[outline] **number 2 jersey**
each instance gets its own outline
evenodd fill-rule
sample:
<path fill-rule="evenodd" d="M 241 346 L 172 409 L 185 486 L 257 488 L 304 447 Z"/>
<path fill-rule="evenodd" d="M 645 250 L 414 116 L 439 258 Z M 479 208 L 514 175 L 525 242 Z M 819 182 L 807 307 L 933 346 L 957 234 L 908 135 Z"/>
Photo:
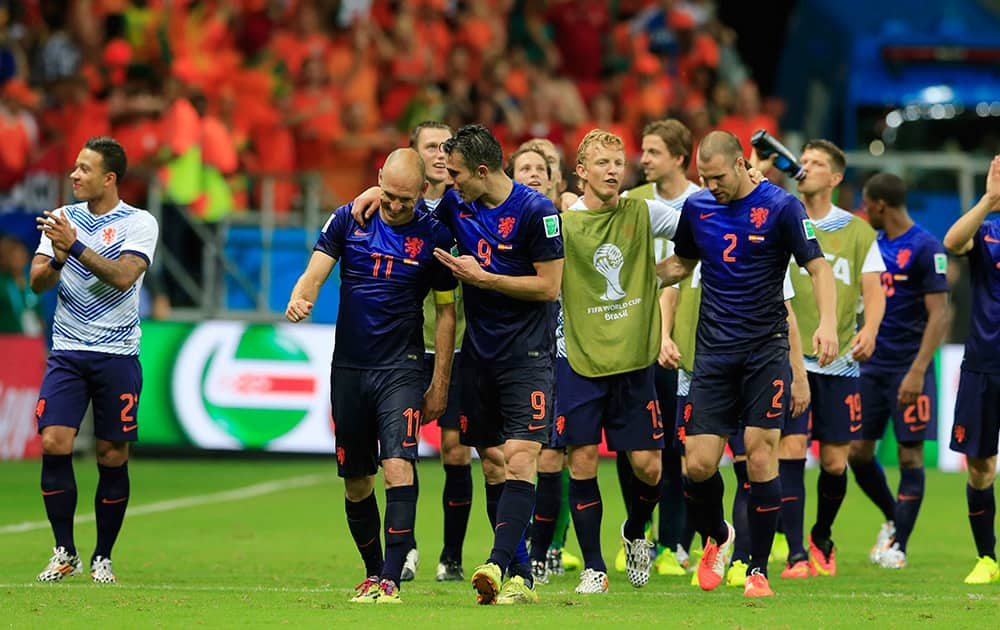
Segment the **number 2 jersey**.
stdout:
<path fill-rule="evenodd" d="M 411 222 L 400 226 L 390 226 L 381 220 L 377 211 L 363 228 L 351 218 L 351 203 L 336 209 L 325 225 L 314 249 L 339 261 L 341 284 L 333 361 L 333 366 L 358 369 L 423 368 L 423 302 L 429 290 L 448 291 L 458 286 L 454 276 L 432 256 L 435 248 L 451 250 L 453 239 L 448 229 L 427 212 L 417 209 Z"/>
<path fill-rule="evenodd" d="M 745 351 L 770 338 L 787 336 L 787 313 L 784 303 L 783 283 L 790 254 L 801 266 L 823 254 L 802 205 L 795 197 L 765 180 L 745 197 L 720 205 L 707 189 L 691 195 L 684 204 L 674 241 L 676 255 L 682 258 L 701 261 L 702 296 L 696 337 L 698 352 L 724 353 Z"/>
<path fill-rule="evenodd" d="M 966 342 L 963 369 L 973 372 L 1000 374 L 1000 300 L 1000 220 L 984 221 L 973 236 L 973 247 L 968 253 L 972 293 L 971 316 L 969 332 Z"/>

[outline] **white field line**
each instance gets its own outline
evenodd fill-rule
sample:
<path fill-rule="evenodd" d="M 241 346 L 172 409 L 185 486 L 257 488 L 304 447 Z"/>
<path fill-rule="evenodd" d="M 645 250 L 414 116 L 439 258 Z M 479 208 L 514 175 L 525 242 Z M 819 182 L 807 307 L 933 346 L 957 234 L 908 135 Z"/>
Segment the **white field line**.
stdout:
<path fill-rule="evenodd" d="M 296 488 L 312 486 L 332 480 L 329 475 L 315 474 L 285 479 L 263 482 L 235 489 L 212 493 L 171 499 L 128 508 L 127 517 L 151 514 L 205 505 L 243 500 Z M 21 533 L 50 527 L 49 521 L 30 521 L 0 526 L 0 534 Z M 75 524 L 94 522 L 95 516 L 92 512 L 75 516 Z"/>

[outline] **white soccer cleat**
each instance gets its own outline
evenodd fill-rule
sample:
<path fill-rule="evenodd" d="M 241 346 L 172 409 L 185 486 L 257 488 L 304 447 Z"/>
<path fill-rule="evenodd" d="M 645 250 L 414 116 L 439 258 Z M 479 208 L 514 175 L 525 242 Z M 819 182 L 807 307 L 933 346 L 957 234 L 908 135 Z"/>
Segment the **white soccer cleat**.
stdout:
<path fill-rule="evenodd" d="M 581 573 L 579 585 L 575 588 L 575 592 L 579 594 L 599 594 L 606 593 L 608 589 L 608 578 L 606 573 L 587 568 Z"/>
<path fill-rule="evenodd" d="M 893 538 L 896 532 L 895 526 L 893 521 L 886 521 L 881 526 L 875 544 L 870 550 L 869 559 L 872 564 L 880 564 L 880 556 L 887 551 L 893 543 Z"/>
<path fill-rule="evenodd" d="M 95 583 L 116 583 L 116 578 L 113 572 L 112 567 L 111 559 L 99 556 L 96 556 L 92 562 L 91 567 L 91 577 Z"/>
<path fill-rule="evenodd" d="M 624 522 L 620 531 L 626 555 L 626 576 L 633 587 L 640 588 L 646 585 L 649 579 L 651 562 L 651 550 L 655 545 L 644 537 L 632 540 L 626 540 L 624 533 Z"/>
<path fill-rule="evenodd" d="M 78 555 L 69 555 L 63 546 L 53 548 L 53 555 L 45 569 L 37 576 L 37 581 L 44 582 L 51 582 L 60 581 L 66 577 L 82 574 L 82 563 Z"/>
<path fill-rule="evenodd" d="M 906 553 L 900 549 L 898 543 L 893 542 L 891 546 L 880 555 L 878 563 L 880 567 L 888 569 L 900 569 L 906 567 Z"/>
<path fill-rule="evenodd" d="M 400 578 L 401 582 L 411 581 L 414 580 L 416 571 L 419 565 L 419 556 L 417 548 L 412 548 L 407 554 L 403 566 Z"/>

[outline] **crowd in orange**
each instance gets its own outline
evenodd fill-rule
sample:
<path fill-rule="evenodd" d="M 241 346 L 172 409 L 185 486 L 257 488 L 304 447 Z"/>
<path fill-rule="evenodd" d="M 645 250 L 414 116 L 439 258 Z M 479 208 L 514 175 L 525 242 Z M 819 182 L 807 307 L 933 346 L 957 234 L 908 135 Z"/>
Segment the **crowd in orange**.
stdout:
<path fill-rule="evenodd" d="M 292 209 L 297 199 L 296 175 L 308 171 L 320 174 L 326 206 L 349 199 L 373 180 L 379 157 L 404 142 L 408 128 L 425 119 L 443 120 L 455 127 L 476 121 L 491 127 L 508 150 L 529 137 L 546 137 L 564 150 L 571 164 L 579 138 L 596 126 L 621 134 L 631 157 L 638 154 L 638 134 L 646 122 L 673 115 L 687 122 L 696 140 L 713 128 L 730 129 L 745 142 L 758 127 L 777 133 L 777 105 L 764 104 L 735 51 L 733 32 L 715 18 L 714 2 L 694 0 L 340 0 L 25 0 L 0 15 L 0 67 L 0 192 L 11 188 L 42 155 L 68 170 L 86 137 L 112 134 L 125 146 L 134 176 L 123 196 L 141 204 L 146 177 L 196 147 L 204 164 L 218 170 L 232 189 L 236 209 L 260 206 L 259 176 L 278 175 L 273 204 L 279 213 Z"/>

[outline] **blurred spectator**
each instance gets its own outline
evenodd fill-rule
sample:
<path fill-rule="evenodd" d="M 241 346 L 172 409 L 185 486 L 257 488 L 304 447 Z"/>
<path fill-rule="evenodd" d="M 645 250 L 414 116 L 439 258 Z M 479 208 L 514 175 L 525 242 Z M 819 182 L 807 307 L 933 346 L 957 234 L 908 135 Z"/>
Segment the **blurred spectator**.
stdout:
<path fill-rule="evenodd" d="M 9 189 L 23 176 L 30 160 L 33 150 L 37 145 L 39 134 L 38 124 L 31 112 L 38 106 L 39 98 L 21 79 L 14 78 L 9 80 L 0 87 L 0 136 L 3 140 L 0 144 L 0 191 Z"/>
<path fill-rule="evenodd" d="M 763 129 L 778 138 L 778 124 L 776 118 L 771 115 L 761 111 L 761 104 L 759 91 L 755 82 L 748 79 L 741 84 L 737 90 L 734 111 L 718 122 L 717 128 L 728 131 L 737 136 L 744 150 L 746 157 L 749 157 L 751 147 L 750 138 L 755 131 Z"/>
<path fill-rule="evenodd" d="M 27 280 L 29 257 L 28 249 L 20 239 L 10 234 L 0 234 L 0 333 L 9 334 L 26 334 L 36 336 L 42 333 L 36 296 L 29 289 Z"/>

